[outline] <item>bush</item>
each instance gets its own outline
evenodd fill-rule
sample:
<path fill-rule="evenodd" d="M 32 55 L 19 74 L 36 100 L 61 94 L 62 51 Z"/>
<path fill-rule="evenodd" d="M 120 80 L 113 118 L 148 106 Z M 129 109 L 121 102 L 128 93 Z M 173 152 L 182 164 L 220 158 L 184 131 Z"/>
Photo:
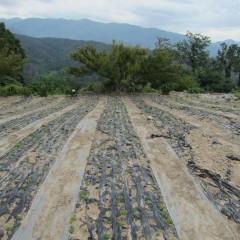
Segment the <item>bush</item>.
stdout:
<path fill-rule="evenodd" d="M 15 79 L 8 76 L 3 76 L 5 77 L 0 78 L 0 86 L 5 86 L 11 84 L 19 84 L 19 82 Z"/>
<path fill-rule="evenodd" d="M 240 99 L 240 88 L 238 88 L 233 91 L 234 96 L 238 98 L 239 101 Z"/>
<path fill-rule="evenodd" d="M 0 87 L 0 96 L 5 96 L 5 97 L 9 96 L 13 96 L 22 95 L 23 90 L 23 86 L 21 84 L 17 83 L 13 84 L 9 84 L 3 87 Z"/>
<path fill-rule="evenodd" d="M 151 83 L 149 83 L 143 88 L 143 92 L 148 93 L 152 93 L 157 92 L 157 90 L 151 87 Z"/>
<path fill-rule="evenodd" d="M 47 97 L 48 95 L 47 89 L 43 86 L 41 86 L 37 92 L 37 94 L 41 97 Z"/>
<path fill-rule="evenodd" d="M 212 92 L 231 92 L 235 85 L 231 79 L 225 78 L 220 72 L 214 71 L 210 71 L 203 71 L 199 73 L 198 79 L 200 83 L 201 87 L 202 87 L 206 90 Z"/>
<path fill-rule="evenodd" d="M 189 88 L 187 91 L 187 92 L 192 94 L 205 93 L 206 92 L 203 88 L 197 87 L 193 88 Z"/>
<path fill-rule="evenodd" d="M 25 97 L 30 97 L 32 94 L 32 92 L 30 88 L 26 87 L 25 86 L 22 90 L 22 95 Z"/>
<path fill-rule="evenodd" d="M 187 74 L 186 76 L 180 77 L 177 83 L 177 85 L 174 90 L 177 91 L 182 91 L 186 90 L 188 91 L 190 89 L 195 89 L 199 88 L 199 84 L 196 81 L 193 76 L 189 75 L 189 77 Z"/>

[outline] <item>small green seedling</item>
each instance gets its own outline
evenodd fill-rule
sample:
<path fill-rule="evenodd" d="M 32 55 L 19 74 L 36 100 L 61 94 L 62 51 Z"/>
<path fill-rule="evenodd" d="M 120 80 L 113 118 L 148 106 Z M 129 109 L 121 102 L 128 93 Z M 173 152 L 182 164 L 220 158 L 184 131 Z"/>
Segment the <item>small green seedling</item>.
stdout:
<path fill-rule="evenodd" d="M 76 216 L 74 214 L 70 219 L 70 224 L 71 224 L 77 220 Z"/>
<path fill-rule="evenodd" d="M 74 233 L 75 229 L 72 225 L 69 230 L 69 233 L 72 234 Z"/>
<path fill-rule="evenodd" d="M 124 209 L 120 211 L 120 215 L 122 216 L 126 216 L 128 213 L 128 211 Z"/>

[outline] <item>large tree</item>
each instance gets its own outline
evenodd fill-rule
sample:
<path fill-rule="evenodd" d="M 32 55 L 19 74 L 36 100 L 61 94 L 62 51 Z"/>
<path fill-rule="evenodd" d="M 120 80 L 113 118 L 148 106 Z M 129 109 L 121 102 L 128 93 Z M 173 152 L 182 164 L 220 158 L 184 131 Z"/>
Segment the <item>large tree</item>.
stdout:
<path fill-rule="evenodd" d="M 177 48 L 179 53 L 180 61 L 181 62 L 189 66 L 194 74 L 196 75 L 199 68 L 204 67 L 207 61 L 209 56 L 209 52 L 205 49 L 210 45 L 211 41 L 210 38 L 206 36 L 204 36 L 200 34 L 194 34 L 190 32 L 187 32 L 186 37 L 188 38 L 181 42 L 177 43 Z"/>
<path fill-rule="evenodd" d="M 4 23 L 0 23 L 0 84 L 3 85 L 4 83 L 4 79 L 8 78 L 9 77 L 23 83 L 23 79 L 22 75 L 23 71 L 23 66 L 25 58 L 25 54 L 23 49 L 20 44 L 20 41 L 17 39 L 15 37 L 10 31 L 6 29 Z"/>
<path fill-rule="evenodd" d="M 70 67 L 69 72 L 73 74 L 78 76 L 90 74 L 97 74 L 108 80 L 108 87 L 111 90 L 116 90 L 117 92 L 124 91 L 133 90 L 139 83 L 143 81 L 142 68 L 144 64 L 144 59 L 146 59 L 148 52 L 147 50 L 138 46 L 129 46 L 122 44 L 118 44 L 114 41 L 112 46 L 111 51 L 101 50 L 103 51 L 97 51 L 97 49 L 92 46 L 86 46 L 82 48 L 71 54 L 71 57 L 75 60 L 80 62 L 80 68 Z"/>
<path fill-rule="evenodd" d="M 233 66 L 233 72 L 238 75 L 238 80 L 237 84 L 240 88 L 240 46 L 238 46 L 237 49 L 237 51 L 235 59 Z"/>
<path fill-rule="evenodd" d="M 229 46 L 224 42 L 220 44 L 221 48 L 221 49 L 218 50 L 217 60 L 218 60 L 220 66 L 220 70 L 222 68 L 224 72 L 226 78 L 230 78 L 233 70 L 233 67 L 236 71 L 236 67 L 239 60 L 239 48 L 237 44 L 233 44 Z"/>
<path fill-rule="evenodd" d="M 146 72 L 146 77 L 147 81 L 151 83 L 152 87 L 157 89 L 161 89 L 163 94 L 168 94 L 172 90 L 183 90 L 197 85 L 195 81 L 187 76 L 189 74 L 187 70 L 181 65 L 176 62 L 176 52 L 171 48 L 164 46 L 160 45 L 149 54 L 147 67 Z"/>

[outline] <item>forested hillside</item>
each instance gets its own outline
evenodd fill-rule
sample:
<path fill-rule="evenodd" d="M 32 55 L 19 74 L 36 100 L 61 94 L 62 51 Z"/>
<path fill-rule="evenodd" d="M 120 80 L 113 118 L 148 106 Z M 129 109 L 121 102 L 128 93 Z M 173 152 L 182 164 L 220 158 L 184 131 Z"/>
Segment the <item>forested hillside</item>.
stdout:
<path fill-rule="evenodd" d="M 29 62 L 25 66 L 24 77 L 25 75 L 25 80 L 29 80 L 41 74 L 52 71 L 59 71 L 63 69 L 68 66 L 73 66 L 77 63 L 70 58 L 70 53 L 82 47 L 90 44 L 95 47 L 99 50 L 106 49 L 110 49 L 110 45 L 98 42 L 90 41 L 85 41 L 65 39 L 49 38 L 34 38 L 22 35 L 15 35 L 20 41 L 22 46 L 26 53 Z"/>

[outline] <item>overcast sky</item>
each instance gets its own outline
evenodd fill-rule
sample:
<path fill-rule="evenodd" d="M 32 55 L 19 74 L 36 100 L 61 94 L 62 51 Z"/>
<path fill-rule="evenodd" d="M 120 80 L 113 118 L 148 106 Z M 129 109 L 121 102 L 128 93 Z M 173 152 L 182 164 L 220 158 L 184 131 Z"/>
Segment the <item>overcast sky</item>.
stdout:
<path fill-rule="evenodd" d="M 133 24 L 145 27 L 153 27 L 173 32 L 185 34 L 188 30 L 194 33 L 200 33 L 210 37 L 212 41 L 231 39 L 240 41 L 240 0 L 0 0 L 0 18 L 11 18 L 16 17 L 27 18 L 31 17 L 52 18 L 80 19 L 85 18 L 106 23 L 112 22 Z"/>

